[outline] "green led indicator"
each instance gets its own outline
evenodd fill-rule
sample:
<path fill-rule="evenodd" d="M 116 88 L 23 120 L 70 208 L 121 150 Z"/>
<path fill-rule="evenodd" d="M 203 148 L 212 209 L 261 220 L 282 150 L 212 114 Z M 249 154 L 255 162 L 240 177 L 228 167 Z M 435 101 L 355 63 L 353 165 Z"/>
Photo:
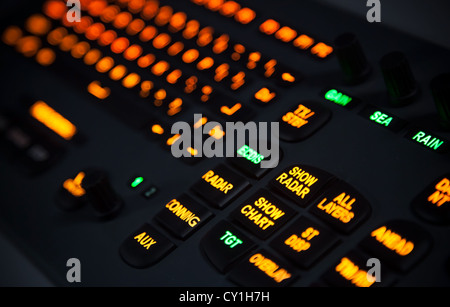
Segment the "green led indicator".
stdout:
<path fill-rule="evenodd" d="M 257 152 L 257 151 L 253 149 L 246 145 L 244 145 L 244 146 L 237 150 L 237 154 L 245 158 L 249 161 L 255 164 L 259 164 L 265 157 Z"/>
<path fill-rule="evenodd" d="M 330 89 L 325 95 L 325 99 L 326 99 L 344 107 L 348 105 L 353 99 L 350 97 L 340 92 L 335 89 Z"/>
<path fill-rule="evenodd" d="M 436 151 L 437 150 L 444 144 L 444 141 L 422 131 L 418 131 L 411 139 L 431 149 Z"/>
<path fill-rule="evenodd" d="M 137 177 L 137 179 L 136 177 L 132 183 L 131 182 L 131 187 L 134 188 L 138 187 L 144 180 L 144 178 L 142 177 Z"/>
<path fill-rule="evenodd" d="M 243 243 L 243 241 L 238 238 L 229 231 L 226 231 L 224 235 L 220 238 L 221 241 L 225 241 L 224 242 L 229 248 L 233 248 L 238 245 Z"/>
<path fill-rule="evenodd" d="M 390 125 L 393 119 L 392 117 L 384 113 L 379 111 L 375 111 L 369 118 L 373 121 L 381 125 L 383 125 L 387 127 Z"/>

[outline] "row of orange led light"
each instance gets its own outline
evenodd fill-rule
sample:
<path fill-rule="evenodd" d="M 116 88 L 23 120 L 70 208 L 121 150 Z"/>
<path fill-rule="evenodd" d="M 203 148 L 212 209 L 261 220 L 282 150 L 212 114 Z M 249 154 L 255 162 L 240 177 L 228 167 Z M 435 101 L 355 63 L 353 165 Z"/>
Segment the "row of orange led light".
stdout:
<path fill-rule="evenodd" d="M 92 24 L 92 19 L 88 16 L 84 16 L 80 23 L 75 24 L 64 22 L 66 18 L 62 18 L 62 22 L 69 26 L 74 26 L 74 31 L 80 33 L 84 33 L 87 38 L 93 40 L 97 39 L 98 43 L 103 46 L 110 44 L 111 50 L 115 53 L 123 53 L 125 59 L 132 61 L 137 59 L 138 65 L 143 68 L 147 68 L 156 61 L 155 56 L 151 54 L 139 57 L 142 53 L 142 47 L 135 45 L 129 46 L 129 40 L 123 37 L 117 38 L 117 33 L 112 30 L 104 31 L 104 26 L 100 23 Z M 169 63 L 163 61 L 159 61 L 152 66 L 151 70 L 154 75 L 159 76 L 163 75 L 170 67 Z M 117 80 L 126 72 L 126 67 L 122 65 L 118 65 L 114 69 L 110 70 L 110 75 L 112 79 Z M 196 89 L 198 78 L 193 76 L 186 80 L 185 93 L 191 93 Z M 166 81 L 174 85 L 182 75 L 181 70 L 176 69 L 167 75 Z M 151 81 L 144 81 L 142 84 L 141 97 L 147 97 L 152 86 Z M 112 59 L 108 57 L 102 61 L 97 66 L 102 72 L 108 70 Z M 202 89 L 202 100 L 207 101 L 213 89 L 209 86 L 204 86 Z M 179 108 L 174 108 L 174 104 L 169 104 L 169 115 L 176 114 Z M 105 39 L 105 33 L 108 33 L 113 39 Z M 158 98 L 155 102 L 158 106 L 162 103 Z M 55 18 L 58 16 L 50 15 Z M 132 30 L 129 26 L 127 29 Z M 130 22 L 128 26 L 132 23 Z"/>
<path fill-rule="evenodd" d="M 251 9 L 247 7 L 243 7 L 235 1 L 219 0 L 192 0 L 190 1 L 200 6 L 203 6 L 209 10 L 213 12 L 217 12 L 226 17 L 231 18 L 235 18 L 233 19 L 241 24 L 247 25 L 252 22 L 256 17 L 256 13 Z"/>
<path fill-rule="evenodd" d="M 259 30 L 263 33 L 270 36 L 273 35 L 277 39 L 285 43 L 292 43 L 296 47 L 302 50 L 306 50 L 310 49 L 311 54 L 315 55 L 320 58 L 325 58 L 329 56 L 333 51 L 332 47 L 322 42 L 316 43 L 315 39 L 309 36 L 304 34 L 300 34 L 294 29 L 290 27 L 285 26 L 281 26 L 280 23 L 273 19 L 269 19 L 260 24 Z"/>
<path fill-rule="evenodd" d="M 199 57 L 199 52 L 195 49 L 184 51 L 184 44 L 180 42 L 176 42 L 172 43 L 172 39 L 170 35 L 166 33 L 159 33 L 155 27 L 151 26 L 146 26 L 144 20 L 137 18 L 135 20 L 129 12 L 121 12 L 119 7 L 114 5 L 109 5 L 104 8 L 103 13 L 109 11 L 108 15 L 100 15 L 102 20 L 106 22 L 111 22 L 113 26 L 119 30 L 124 29 L 128 35 L 137 35 L 142 42 L 147 43 L 151 43 L 154 48 L 160 50 L 166 50 L 170 56 L 182 55 L 181 57 L 184 62 L 190 64 L 195 62 Z M 156 11 L 157 7 L 153 5 L 158 2 L 153 1 L 146 4 L 152 4 L 152 14 L 147 10 L 145 16 L 147 19 L 154 15 L 159 25 L 163 25 L 167 21 L 172 28 L 179 27 L 179 23 L 173 18 L 180 15 L 169 13 L 167 9 Z M 105 45 L 114 39 L 111 45 L 112 51 L 119 54 L 126 45 L 128 40 L 125 38 L 116 39 L 116 33 L 112 30 L 108 30 L 99 35 L 99 44 Z M 124 57 L 129 60 L 133 60 L 142 53 L 142 46 L 134 45 L 124 51 Z M 160 61 L 152 67 L 152 72 L 156 75 L 160 76 L 170 69 L 170 64 L 165 61 Z M 200 86 L 197 85 L 198 79 L 196 76 L 192 76 L 186 80 L 186 84 L 185 93 L 191 93 Z M 205 70 L 211 68 L 215 62 L 210 56 L 198 61 L 196 67 L 200 70 Z M 181 78 L 182 74 L 181 69 L 177 69 L 168 74 L 166 81 L 174 85 Z M 151 61 L 155 60 L 154 55 L 147 55 L 138 59 L 138 65 L 143 68 L 147 68 Z M 201 101 L 207 101 L 213 89 L 208 85 L 201 86 L 202 92 Z M 98 0 L 87 6 L 87 13 L 96 15 L 99 14 L 91 9 L 93 4 L 104 3 L 104 1 Z M 81 20 L 80 24 L 84 24 L 89 27 L 85 30 L 89 32 L 92 26 L 89 26 L 89 16 L 85 16 Z M 78 31 L 83 27 L 75 25 L 73 30 Z M 112 38 L 109 41 L 104 38 L 105 35 Z M 232 86 L 237 87 L 238 82 L 234 82 Z M 100 25 L 104 27 L 100 22 L 93 26 Z M 234 78 L 239 80 L 240 74 Z M 97 32 L 101 31 L 102 29 L 97 30 Z M 216 80 L 220 80 L 217 76 Z M 163 14 L 164 18 L 160 17 Z"/>
<path fill-rule="evenodd" d="M 103 57 L 101 52 L 97 49 L 91 48 L 89 43 L 84 41 L 79 41 L 78 37 L 73 34 L 69 34 L 65 28 L 61 27 L 50 32 L 47 39 L 51 45 L 58 45 L 62 51 L 70 51 L 72 56 L 79 59 L 83 58 L 85 65 L 95 65 L 96 70 L 101 73 L 109 73 L 109 77 L 113 80 L 118 81 L 122 80 L 122 85 L 126 88 L 134 88 L 140 83 L 141 87 L 140 92 L 141 97 L 146 98 L 150 96 L 150 93 L 154 88 L 153 82 L 148 80 L 141 81 L 141 76 L 133 72 L 128 74 L 128 70 L 125 66 L 120 64 L 115 66 L 114 59 L 107 56 Z M 98 40 L 99 45 L 107 45 L 108 43 L 104 40 L 100 42 L 100 36 L 106 32 L 100 31 L 105 29 L 99 26 L 101 23 L 93 24 L 85 16 L 82 23 L 71 23 L 65 22 L 64 14 L 55 14 L 56 7 L 61 7 L 61 2 L 53 1 L 47 3 L 44 8 L 44 12 L 55 19 L 61 19 L 62 23 L 68 26 L 76 26 L 75 32 L 85 35 L 90 40 Z M 131 61 L 137 58 L 140 54 L 141 47 L 137 45 L 128 46 L 127 41 L 120 38 L 116 38 L 109 43 L 112 51 L 116 53 L 122 53 L 125 58 Z M 99 82 L 93 82 L 88 86 L 88 91 L 99 99 L 106 99 L 109 95 L 109 89 L 100 87 Z M 168 105 L 169 109 L 167 113 L 170 117 L 182 111 L 182 100 L 177 98 Z M 167 97 L 167 92 L 163 89 L 159 89 L 153 94 L 155 106 L 161 106 Z M 138 62 L 145 67 L 150 66 L 154 61 L 153 55 L 147 55 L 138 59 Z M 158 62 L 152 68 L 152 72 L 156 75 L 160 75 L 165 66 L 165 62 Z M 114 37 L 118 37 L 113 30 L 111 33 Z"/>
<path fill-rule="evenodd" d="M 200 58 L 200 52 L 196 49 L 191 49 L 184 51 L 184 45 L 181 41 L 172 42 L 172 37 L 167 33 L 159 33 L 155 27 L 148 26 L 141 31 L 139 37 L 143 42 L 152 42 L 153 47 L 160 50 L 166 50 L 169 55 L 173 56 L 180 55 L 183 62 L 189 64 L 193 64 L 199 71 L 214 70 L 215 74 L 213 79 L 217 82 L 221 82 L 230 76 L 231 80 L 231 89 L 236 90 L 245 84 L 245 72 L 239 72 L 233 75 L 230 72 L 230 65 L 225 63 L 215 66 L 215 62 L 213 58 L 209 57 Z M 152 8 L 155 10 L 153 14 L 154 23 L 160 27 L 167 25 L 170 32 L 175 33 L 184 30 L 183 35 L 185 39 L 191 39 L 197 37 L 197 44 L 201 47 L 208 45 L 213 39 L 214 30 L 210 27 L 206 27 L 201 30 L 198 21 L 192 20 L 187 22 L 187 17 L 185 13 L 181 12 L 173 13 L 173 9 L 169 6 L 163 6 L 158 9 L 156 5 Z M 115 21 L 124 14 L 130 14 L 127 12 L 121 12 L 118 8 L 117 15 L 113 22 L 113 26 L 118 27 Z M 226 36 L 222 36 L 215 42 L 215 46 L 223 45 L 222 39 Z M 132 20 L 130 15 L 127 22 L 132 23 L 139 19 Z M 125 22 L 121 22 L 121 26 L 127 26 Z M 146 14 L 147 19 L 152 16 Z M 155 4 L 155 1 L 150 2 Z"/>
<path fill-rule="evenodd" d="M 241 44 L 231 44 L 230 37 L 226 34 L 218 35 L 214 36 L 214 28 L 207 26 L 202 28 L 197 20 L 188 20 L 184 12 L 174 12 L 170 6 L 165 6 L 159 7 L 159 2 L 155 0 L 144 2 L 147 4 L 141 7 L 141 11 L 134 5 L 134 12 L 141 12 L 141 17 L 147 20 L 153 19 L 155 24 L 160 27 L 167 26 L 170 32 L 174 33 L 182 31 L 183 37 L 187 40 L 196 39 L 196 44 L 200 47 L 205 47 L 211 45 L 212 51 L 216 54 L 221 54 L 233 46 L 231 57 L 232 61 L 240 61 L 247 49 Z M 215 69 L 214 81 L 220 82 L 229 77 L 231 78 L 231 89 L 235 90 L 240 88 L 245 82 L 245 73 L 241 71 L 232 76 L 229 70 L 231 65 L 224 63 L 214 67 L 214 59 L 210 57 L 206 57 L 196 62 L 196 66 L 198 70 L 204 70 Z M 161 49 L 168 48 L 169 55 L 175 55 L 181 52 L 184 45 L 182 42 L 175 42 L 169 48 L 170 40 L 170 36 L 166 33 L 162 33 L 163 37 L 161 38 L 162 44 L 157 44 Z M 262 56 L 259 51 L 249 52 L 246 68 L 250 70 L 255 69 L 262 60 Z M 277 61 L 273 59 L 264 64 L 264 75 L 267 79 L 272 76 L 277 65 Z M 184 62 L 193 63 L 199 58 L 199 50 L 191 49 L 183 59 Z M 295 76 L 285 73 L 283 80 L 289 83 L 295 81 Z M 150 28 L 149 32 L 151 37 L 155 36 L 157 30 Z M 145 35 L 140 35 L 141 41 L 148 41 Z M 130 0 L 128 8 L 130 11 Z M 128 12 L 122 12 L 118 14 L 123 14 Z M 151 6 L 151 10 L 147 8 Z M 144 33 L 146 29 L 142 33 Z"/>

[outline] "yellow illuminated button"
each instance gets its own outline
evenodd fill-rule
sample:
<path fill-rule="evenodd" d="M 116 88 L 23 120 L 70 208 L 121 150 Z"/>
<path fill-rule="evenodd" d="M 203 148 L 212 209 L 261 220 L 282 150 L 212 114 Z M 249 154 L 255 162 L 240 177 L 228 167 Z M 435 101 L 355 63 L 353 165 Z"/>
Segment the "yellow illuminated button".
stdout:
<path fill-rule="evenodd" d="M 219 165 L 218 167 L 206 171 L 198 181 L 193 185 L 192 189 L 213 206 L 218 208 L 222 208 L 229 204 L 232 200 L 248 188 L 249 183 L 245 178 L 231 170 L 231 169 L 224 165 Z"/>
<path fill-rule="evenodd" d="M 197 202 L 189 196 L 185 194 L 172 199 L 165 204 L 163 209 L 155 216 L 155 219 L 172 234 L 180 239 L 185 239 L 204 225 L 213 215 L 207 208 Z"/>
<path fill-rule="evenodd" d="M 133 232 L 131 234 L 121 245 L 119 251 L 122 260 L 132 267 L 142 269 L 149 267 L 160 261 L 175 248 L 175 245 L 164 235 L 149 224 L 145 224 Z"/>
<path fill-rule="evenodd" d="M 266 190 L 263 189 L 258 191 L 245 201 L 233 211 L 231 215 L 237 222 L 256 236 L 262 239 L 266 239 L 278 229 L 284 225 L 295 215 L 295 211 L 273 195 L 273 194 Z"/>
<path fill-rule="evenodd" d="M 49 106 L 43 101 L 38 101 L 30 107 L 29 111 L 31 116 L 40 122 L 63 138 L 67 140 L 71 140 L 75 136 L 77 132 L 77 128 L 68 120 Z"/>
<path fill-rule="evenodd" d="M 311 207 L 311 212 L 326 222 L 335 229 L 344 233 L 349 233 L 359 226 L 368 218 L 372 211 L 369 202 L 357 191 L 351 186 L 343 181 L 339 181 L 330 187 L 317 199 L 316 199 Z"/>

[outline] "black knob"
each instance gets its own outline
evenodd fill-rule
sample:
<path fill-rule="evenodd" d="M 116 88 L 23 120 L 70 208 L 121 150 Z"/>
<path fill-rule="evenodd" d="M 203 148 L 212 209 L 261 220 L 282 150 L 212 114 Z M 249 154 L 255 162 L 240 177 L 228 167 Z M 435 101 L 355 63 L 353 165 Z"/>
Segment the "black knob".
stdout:
<path fill-rule="evenodd" d="M 418 94 L 419 90 L 418 86 L 407 59 L 403 53 L 399 52 L 393 52 L 384 56 L 380 61 L 380 65 L 387 89 L 391 99 L 391 104 L 395 106 L 402 106 L 411 103 L 416 95 Z"/>
<path fill-rule="evenodd" d="M 98 170 L 94 170 L 86 174 L 86 176 L 82 182 L 82 187 L 85 189 L 87 197 L 90 203 L 94 209 L 97 215 L 101 218 L 109 218 L 115 216 L 122 207 L 123 203 L 122 199 L 117 195 L 111 186 L 107 175 L 104 171 Z"/>
<path fill-rule="evenodd" d="M 450 130 L 450 73 L 445 73 L 447 74 L 442 74 L 434 78 L 431 82 L 430 86 L 431 90 L 436 106 L 438 113 L 439 119 L 439 123 L 442 128 L 446 130 Z"/>
<path fill-rule="evenodd" d="M 357 37 L 352 33 L 344 33 L 335 39 L 335 53 L 337 57 L 344 75 L 345 81 L 350 84 L 355 84 L 359 83 L 363 81 L 369 76 L 371 71 L 371 67 L 368 62 Z"/>

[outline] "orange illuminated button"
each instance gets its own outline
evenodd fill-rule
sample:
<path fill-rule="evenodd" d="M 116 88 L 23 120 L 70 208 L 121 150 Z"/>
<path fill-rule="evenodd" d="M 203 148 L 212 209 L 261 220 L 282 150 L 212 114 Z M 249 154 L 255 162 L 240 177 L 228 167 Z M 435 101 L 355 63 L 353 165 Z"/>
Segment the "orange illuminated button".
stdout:
<path fill-rule="evenodd" d="M 362 224 L 370 215 L 372 210 L 368 201 L 357 191 L 351 186 L 343 181 L 339 181 L 324 191 L 320 197 L 316 199 L 311 207 L 310 211 L 328 224 L 333 228 L 344 233 L 349 233 Z"/>
<path fill-rule="evenodd" d="M 361 245 L 368 253 L 384 261 L 394 269 L 405 272 L 413 268 L 427 253 L 431 246 L 431 238 L 427 231 L 415 223 L 404 220 L 393 220 L 378 226 L 371 231 L 371 233 L 362 240 Z"/>
<path fill-rule="evenodd" d="M 149 224 L 144 224 L 130 235 L 121 245 L 119 251 L 122 260 L 132 267 L 140 269 L 143 269 L 155 264 L 161 260 L 176 247 L 165 235 L 164 235 Z"/>
<path fill-rule="evenodd" d="M 324 226 L 307 218 L 302 216 L 273 240 L 271 241 L 270 246 L 291 260 L 297 265 L 302 268 L 309 268 L 314 264 L 324 255 L 337 245 L 338 241 L 339 241 L 337 235 Z"/>
<path fill-rule="evenodd" d="M 325 171 L 312 166 L 296 164 L 283 170 L 270 181 L 270 187 L 277 192 L 293 200 L 297 204 L 302 207 L 309 205 L 311 200 L 321 192 L 335 177 L 329 173 Z"/>
<path fill-rule="evenodd" d="M 236 173 L 225 165 L 222 164 L 217 167 L 205 171 L 201 178 L 192 186 L 192 190 L 205 200 L 210 205 L 217 208 L 223 208 L 247 189 L 250 185 L 246 178 Z"/>
<path fill-rule="evenodd" d="M 261 189 L 255 193 L 234 210 L 231 215 L 234 220 L 253 234 L 262 239 L 266 239 L 281 227 L 287 223 L 296 213 L 293 209 L 289 207 L 267 190 Z"/>
<path fill-rule="evenodd" d="M 86 175 L 86 171 L 81 171 L 76 174 L 70 178 L 66 179 L 63 183 L 56 196 L 56 203 L 59 209 L 66 211 L 72 211 L 78 209 L 86 204 L 86 191 L 82 188 L 81 184 Z"/>
<path fill-rule="evenodd" d="M 156 220 L 172 234 L 180 239 L 185 239 L 204 225 L 213 215 L 207 208 L 200 204 L 189 196 L 185 194 L 172 199 L 165 204 L 163 208 L 155 217 Z"/>
<path fill-rule="evenodd" d="M 338 259 L 338 261 L 329 268 L 322 277 L 322 278 L 328 285 L 336 287 L 359 287 L 363 288 L 368 287 L 386 287 L 391 286 L 394 281 L 394 274 L 385 266 L 383 262 L 379 262 L 380 269 L 377 280 L 376 275 L 366 274 L 375 266 L 367 261 L 374 256 L 363 255 L 358 251 L 350 251 Z"/>
<path fill-rule="evenodd" d="M 233 268 L 228 276 L 229 279 L 240 286 L 247 287 L 282 287 L 287 286 L 297 279 L 297 275 L 295 269 L 287 262 L 263 249 L 255 252 L 252 252 Z"/>
<path fill-rule="evenodd" d="M 304 101 L 297 104 L 282 114 L 281 118 L 279 119 L 280 127 L 280 138 L 285 141 L 292 142 L 296 142 L 304 140 L 313 134 L 326 124 L 331 117 L 331 111 L 319 103 L 311 101 Z"/>
<path fill-rule="evenodd" d="M 412 202 L 412 208 L 415 214 L 422 219 L 430 223 L 450 225 L 450 173 L 448 173 L 439 177 L 423 190 L 420 194 L 416 196 Z"/>

